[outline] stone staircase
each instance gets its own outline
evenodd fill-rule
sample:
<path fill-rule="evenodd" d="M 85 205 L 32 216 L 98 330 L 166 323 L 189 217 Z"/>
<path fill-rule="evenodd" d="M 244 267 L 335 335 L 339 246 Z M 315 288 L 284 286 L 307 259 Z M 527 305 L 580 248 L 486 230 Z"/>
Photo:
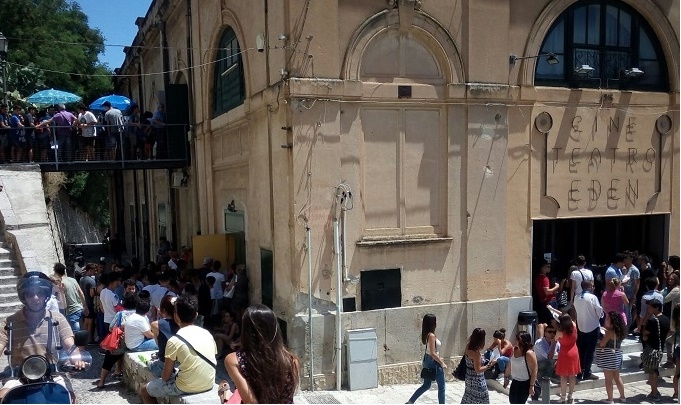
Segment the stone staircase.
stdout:
<path fill-rule="evenodd" d="M 19 267 L 13 259 L 13 254 L 9 249 L 4 237 L 4 232 L 0 232 L 0 320 L 4 320 L 8 316 L 14 313 L 18 310 L 22 308 L 22 304 L 17 294 L 16 285 L 19 278 L 21 276 Z"/>
<path fill-rule="evenodd" d="M 623 366 L 620 375 L 624 383 L 640 382 L 641 386 L 646 386 L 648 375 L 640 368 L 642 347 L 638 340 L 638 337 L 629 336 L 622 342 L 621 346 L 623 354 Z M 578 381 L 575 388 L 575 392 L 594 389 L 604 389 L 604 375 L 601 369 L 597 367 L 594 360 L 591 369 L 593 374 L 600 378 L 597 380 L 592 380 Z M 502 393 L 508 394 L 509 390 L 503 388 L 503 376 L 498 380 L 487 380 L 488 387 Z M 666 378 L 670 383 L 674 372 L 674 368 L 666 368 L 660 367 L 660 378 Z M 552 383 L 550 384 L 552 396 L 560 394 L 560 385 Z M 665 353 L 662 360 L 662 365 L 667 361 L 667 357 Z M 617 390 L 615 386 L 615 395 L 617 395 Z"/>

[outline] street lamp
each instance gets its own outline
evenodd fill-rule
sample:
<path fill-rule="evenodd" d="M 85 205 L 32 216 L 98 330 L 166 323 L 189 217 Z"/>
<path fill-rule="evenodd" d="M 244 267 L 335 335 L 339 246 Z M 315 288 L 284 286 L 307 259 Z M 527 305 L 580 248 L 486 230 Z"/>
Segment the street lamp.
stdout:
<path fill-rule="evenodd" d="M 6 59 L 8 48 L 8 41 L 6 37 L 0 32 L 0 63 L 2 63 L 2 75 L 3 103 L 7 104 L 6 68 Z"/>

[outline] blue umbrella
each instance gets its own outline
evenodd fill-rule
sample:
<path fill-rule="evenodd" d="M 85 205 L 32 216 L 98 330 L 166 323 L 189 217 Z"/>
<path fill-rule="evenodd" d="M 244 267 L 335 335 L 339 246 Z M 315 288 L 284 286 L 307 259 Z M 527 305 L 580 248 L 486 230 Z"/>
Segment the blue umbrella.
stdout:
<path fill-rule="evenodd" d="M 103 103 L 107 101 L 111 104 L 112 107 L 123 111 L 127 109 L 134 104 L 132 102 L 129 98 L 121 95 L 107 95 L 99 98 L 90 104 L 89 108 L 92 110 L 104 111 Z"/>
<path fill-rule="evenodd" d="M 79 101 L 83 98 L 75 94 L 58 90 L 51 89 L 40 91 L 28 97 L 26 101 L 32 104 L 39 105 L 65 104 Z"/>

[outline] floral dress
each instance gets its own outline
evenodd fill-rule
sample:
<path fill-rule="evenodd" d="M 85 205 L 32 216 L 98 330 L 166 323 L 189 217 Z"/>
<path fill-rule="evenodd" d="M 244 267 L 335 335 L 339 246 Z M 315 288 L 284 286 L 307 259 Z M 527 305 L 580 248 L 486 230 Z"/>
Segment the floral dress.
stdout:
<path fill-rule="evenodd" d="M 465 389 L 461 402 L 463 404 L 490 404 L 488 389 L 484 375 L 484 373 L 477 373 L 474 369 L 474 361 L 465 355 L 466 368 Z"/>

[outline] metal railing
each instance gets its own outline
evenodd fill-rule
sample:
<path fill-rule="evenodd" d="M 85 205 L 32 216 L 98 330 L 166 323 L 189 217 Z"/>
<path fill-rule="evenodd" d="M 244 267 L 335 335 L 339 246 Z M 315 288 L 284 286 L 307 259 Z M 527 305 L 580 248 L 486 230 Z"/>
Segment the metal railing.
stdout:
<path fill-rule="evenodd" d="M 44 171 L 103 169 L 172 168 L 186 166 L 188 161 L 188 125 L 175 125 L 169 124 L 161 128 L 125 126 L 97 125 L 95 135 L 90 137 L 92 127 L 51 126 L 39 129 L 25 128 L 21 133 L 12 128 L 8 130 L 4 140 L 0 134 L 0 164 L 29 163 L 38 163 Z"/>

